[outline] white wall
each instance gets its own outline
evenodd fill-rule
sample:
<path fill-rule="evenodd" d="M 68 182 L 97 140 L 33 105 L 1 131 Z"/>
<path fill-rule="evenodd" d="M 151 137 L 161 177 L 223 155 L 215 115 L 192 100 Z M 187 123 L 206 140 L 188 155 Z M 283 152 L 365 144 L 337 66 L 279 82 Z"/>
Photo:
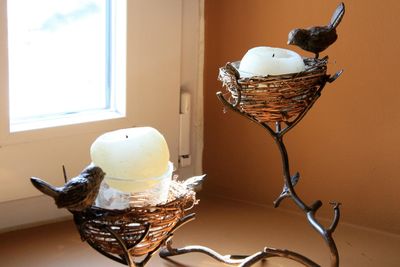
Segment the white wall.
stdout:
<path fill-rule="evenodd" d="M 39 176 L 57 185 L 63 184 L 61 165 L 66 165 L 70 176 L 76 175 L 90 162 L 89 151 L 90 145 L 99 134 L 112 129 L 144 125 L 150 125 L 160 130 L 165 136 L 171 151 L 171 157 L 177 167 L 179 122 L 179 93 L 181 87 L 191 92 L 193 96 L 203 93 L 199 89 L 201 70 L 199 63 L 201 47 L 199 40 L 201 26 L 200 19 L 202 0 L 128 0 L 127 99 L 127 118 L 111 121 L 98 122 L 89 127 L 71 126 L 48 130 L 43 136 L 35 132 L 22 134 L 10 142 L 6 135 L 7 126 L 4 120 L 0 122 L 0 152 L 0 224 L 0 232 L 29 225 L 61 219 L 69 216 L 68 212 L 56 208 L 51 199 L 42 195 L 32 187 L 29 180 L 29 176 Z M 192 165 L 181 171 L 182 177 L 201 172 L 201 152 L 202 142 L 197 140 L 202 138 L 202 106 L 194 96 L 191 144 L 193 158 Z M 5 41 L 6 33 L 4 26 L 0 26 L 0 87 L 0 97 L 7 97 L 7 75 L 5 59 L 6 53 Z M 0 0 L 0 25 L 6 25 L 6 0 Z M 2 106 L 0 112 L 6 112 L 6 108 Z"/>

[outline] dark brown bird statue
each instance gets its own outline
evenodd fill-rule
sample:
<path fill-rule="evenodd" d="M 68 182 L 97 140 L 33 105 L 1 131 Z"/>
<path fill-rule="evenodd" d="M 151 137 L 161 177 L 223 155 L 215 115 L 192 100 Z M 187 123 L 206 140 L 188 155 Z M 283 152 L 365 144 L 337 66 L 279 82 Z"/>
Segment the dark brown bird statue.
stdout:
<path fill-rule="evenodd" d="M 41 192 L 53 198 L 58 208 L 66 208 L 71 211 L 82 211 L 91 206 L 94 202 L 99 191 L 100 185 L 105 175 L 101 168 L 96 166 L 89 166 L 81 172 L 79 176 L 75 177 L 70 180 L 62 187 L 55 187 L 38 178 L 32 177 L 31 180 L 32 184 Z"/>
<path fill-rule="evenodd" d="M 328 25 L 324 26 L 317 26 L 311 27 L 307 29 L 295 29 L 290 32 L 288 38 L 288 44 L 292 45 L 296 45 L 304 50 L 315 53 L 317 59 L 319 57 L 319 53 L 323 51 L 336 41 L 337 37 L 336 29 L 343 17 L 345 12 L 345 6 L 343 2 L 338 5 L 338 6 L 333 14 L 331 19 Z"/>

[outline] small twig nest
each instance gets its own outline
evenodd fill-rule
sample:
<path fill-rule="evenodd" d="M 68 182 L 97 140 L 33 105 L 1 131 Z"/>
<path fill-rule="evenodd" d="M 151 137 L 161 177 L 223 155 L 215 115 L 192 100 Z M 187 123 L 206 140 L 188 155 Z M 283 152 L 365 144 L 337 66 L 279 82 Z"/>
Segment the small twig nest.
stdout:
<path fill-rule="evenodd" d="M 180 182 L 173 180 L 169 194 L 169 199 L 167 203 L 155 206 L 135 207 L 123 210 L 112 210 L 104 209 L 94 206 L 84 212 L 74 213 L 74 218 L 82 239 L 103 252 L 107 254 L 124 255 L 124 249 L 121 245 L 121 241 L 132 256 L 137 257 L 150 253 L 155 250 L 169 237 L 170 233 L 178 223 L 180 219 L 184 217 L 186 212 L 194 206 L 197 202 L 194 191 L 189 189 Z"/>
<path fill-rule="evenodd" d="M 307 109 L 308 105 L 313 102 L 314 98 L 318 97 L 319 89 L 327 82 L 328 76 L 326 75 L 328 58 L 326 57 L 322 59 L 306 58 L 304 60 L 306 69 L 303 72 L 291 74 L 268 76 L 255 76 L 247 78 L 240 78 L 238 70 L 239 62 L 229 63 L 224 67 L 220 68 L 219 79 L 226 88 L 232 105 L 255 118 L 258 122 L 290 122 Z"/>

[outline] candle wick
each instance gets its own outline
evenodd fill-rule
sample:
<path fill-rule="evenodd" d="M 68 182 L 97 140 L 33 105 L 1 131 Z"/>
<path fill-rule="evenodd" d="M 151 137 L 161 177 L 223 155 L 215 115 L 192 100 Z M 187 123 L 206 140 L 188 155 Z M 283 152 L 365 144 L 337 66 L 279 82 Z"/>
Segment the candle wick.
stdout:
<path fill-rule="evenodd" d="M 272 57 L 274 57 L 276 55 L 273 53 Z"/>
<path fill-rule="evenodd" d="M 126 138 L 128 138 L 128 135 L 125 135 Z"/>

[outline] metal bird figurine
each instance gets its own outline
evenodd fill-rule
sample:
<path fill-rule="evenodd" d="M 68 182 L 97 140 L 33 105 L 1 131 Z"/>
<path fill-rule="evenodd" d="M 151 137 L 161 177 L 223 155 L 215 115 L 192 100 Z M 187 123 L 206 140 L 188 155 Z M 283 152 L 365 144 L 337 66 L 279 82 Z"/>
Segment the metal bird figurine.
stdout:
<path fill-rule="evenodd" d="M 82 211 L 91 206 L 94 202 L 99 191 L 100 185 L 105 175 L 101 168 L 96 166 L 89 166 L 81 172 L 79 176 L 75 177 L 70 180 L 62 187 L 55 187 L 40 179 L 39 178 L 31 177 L 31 182 L 38 190 L 54 199 L 58 208 L 66 208 L 71 211 Z"/>
<path fill-rule="evenodd" d="M 315 53 L 315 58 L 319 58 L 319 53 L 323 51 L 336 41 L 337 37 L 336 29 L 343 17 L 345 12 L 345 6 L 343 2 L 338 5 L 338 6 L 333 14 L 331 19 L 328 25 L 324 26 L 317 26 L 311 27 L 307 29 L 295 29 L 290 32 L 288 36 L 288 44 L 292 45 L 296 45 L 304 50 Z"/>

